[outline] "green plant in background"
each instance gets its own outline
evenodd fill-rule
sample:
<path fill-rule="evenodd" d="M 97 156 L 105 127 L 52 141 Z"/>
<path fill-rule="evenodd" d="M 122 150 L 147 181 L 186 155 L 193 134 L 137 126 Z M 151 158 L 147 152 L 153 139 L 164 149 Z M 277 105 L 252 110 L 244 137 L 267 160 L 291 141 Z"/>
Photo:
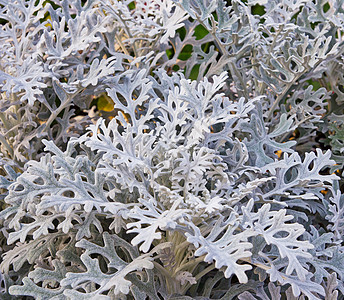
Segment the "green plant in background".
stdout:
<path fill-rule="evenodd" d="M 343 58 L 344 1 L 275 0 L 271 1 L 149 0 L 132 1 L 102 0 L 86 1 L 74 0 L 52 1 L 0 0 L 0 149 L 1 187 L 0 208 L 0 299 L 7 299 L 339 299 L 344 299 L 344 197 L 342 193 L 344 137 Z"/>

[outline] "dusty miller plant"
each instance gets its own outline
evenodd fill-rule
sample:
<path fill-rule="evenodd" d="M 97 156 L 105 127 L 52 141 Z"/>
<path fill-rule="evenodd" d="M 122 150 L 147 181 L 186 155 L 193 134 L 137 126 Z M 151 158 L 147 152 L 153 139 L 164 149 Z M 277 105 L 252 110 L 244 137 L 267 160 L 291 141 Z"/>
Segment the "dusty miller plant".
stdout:
<path fill-rule="evenodd" d="M 274 299 L 344 299 L 344 199 L 342 186 L 344 158 L 344 42 L 344 2 L 340 0 L 231 0 L 132 0 L 57 1 L 0 0 L 0 165 L 1 169 L 0 226 L 0 299 Z"/>

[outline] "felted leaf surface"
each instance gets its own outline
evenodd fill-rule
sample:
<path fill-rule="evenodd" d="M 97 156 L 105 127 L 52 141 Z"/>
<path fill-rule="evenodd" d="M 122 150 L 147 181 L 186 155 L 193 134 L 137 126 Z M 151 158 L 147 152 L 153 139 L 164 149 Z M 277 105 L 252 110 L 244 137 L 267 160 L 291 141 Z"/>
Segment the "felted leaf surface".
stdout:
<path fill-rule="evenodd" d="M 153 264 L 149 255 L 144 255 L 136 257 L 132 249 L 132 247 L 125 242 L 121 242 L 121 238 L 111 236 L 105 233 L 104 236 L 104 247 L 101 247 L 92 243 L 82 240 L 75 245 L 86 249 L 86 252 L 81 255 L 81 259 L 86 268 L 86 272 L 80 273 L 67 273 L 66 278 L 61 281 L 61 285 L 65 287 L 70 286 L 74 289 L 72 290 L 66 289 L 63 294 L 75 300 L 78 296 L 83 297 L 88 291 L 88 296 L 97 297 L 102 297 L 105 299 L 110 299 L 110 297 L 105 297 L 103 293 L 112 291 L 109 295 L 128 294 L 130 290 L 131 282 L 124 277 L 131 272 L 141 271 L 144 269 L 153 269 Z M 124 246 L 132 250 L 130 252 L 131 257 L 129 262 L 124 261 L 118 256 L 114 247 L 120 245 Z M 101 269 L 97 258 L 92 259 L 90 255 L 96 253 L 101 255 L 108 259 L 110 269 L 106 272 Z M 93 283 L 97 283 L 100 288 L 94 288 L 89 292 L 87 286 Z M 113 267 L 118 271 L 114 272 Z M 83 292 L 79 291 L 81 288 Z"/>
<path fill-rule="evenodd" d="M 190 223 L 193 233 L 186 233 L 187 240 L 196 247 L 195 255 L 200 256 L 205 255 L 204 261 L 211 263 L 211 262 L 215 261 L 215 267 L 218 269 L 225 267 L 225 277 L 228 278 L 234 273 L 238 278 L 239 282 L 246 283 L 248 279 L 245 272 L 253 268 L 247 264 L 239 264 L 237 260 L 246 259 L 251 256 L 250 248 L 252 248 L 252 244 L 248 240 L 251 236 L 255 235 L 253 231 L 248 230 L 244 232 L 236 232 L 239 222 L 235 218 L 233 213 L 225 223 L 223 218 L 219 218 L 215 225 L 207 237 L 203 237 L 198 227 L 197 227 Z"/>

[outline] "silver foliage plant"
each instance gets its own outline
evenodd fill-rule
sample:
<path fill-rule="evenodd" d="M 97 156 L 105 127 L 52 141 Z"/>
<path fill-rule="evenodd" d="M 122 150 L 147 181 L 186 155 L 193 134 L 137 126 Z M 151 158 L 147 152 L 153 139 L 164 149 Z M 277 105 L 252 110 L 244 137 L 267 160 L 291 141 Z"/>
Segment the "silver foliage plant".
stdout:
<path fill-rule="evenodd" d="M 54 1 L 0 0 L 0 145 L 1 149 L 0 248 L 0 299 L 248 299 L 344 299 L 344 197 L 342 193 L 344 138 L 344 2 L 340 0 L 231 0 L 122 0 L 58 0 Z M 112 109 L 106 111 L 96 106 L 99 99 L 108 99 Z"/>

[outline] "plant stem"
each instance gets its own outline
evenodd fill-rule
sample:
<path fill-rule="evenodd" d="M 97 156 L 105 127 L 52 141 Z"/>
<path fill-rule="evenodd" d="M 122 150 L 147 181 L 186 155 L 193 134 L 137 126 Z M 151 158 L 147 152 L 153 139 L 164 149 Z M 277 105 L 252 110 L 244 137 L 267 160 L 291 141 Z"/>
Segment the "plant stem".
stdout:
<path fill-rule="evenodd" d="M 14 156 L 14 152 L 12 148 L 8 143 L 4 137 L 5 136 L 0 135 L 0 141 L 5 147 L 9 153 L 12 158 Z"/>
<path fill-rule="evenodd" d="M 201 278 L 206 274 L 208 273 L 216 267 L 214 266 L 216 265 L 212 264 L 206 268 L 199 273 L 195 276 L 195 280 L 197 281 Z M 192 284 L 188 283 L 183 287 L 182 291 L 182 295 L 184 295 L 191 286 L 191 285 Z"/>
<path fill-rule="evenodd" d="M 45 125 L 44 129 L 41 131 L 46 133 L 51 124 L 55 119 L 63 110 L 64 109 L 69 106 L 76 95 L 80 93 L 83 89 L 80 89 L 72 95 L 71 94 L 67 94 L 67 99 L 54 111 L 53 111 L 49 117 L 49 119 L 42 125 Z"/>
<path fill-rule="evenodd" d="M 239 80 L 242 87 L 245 98 L 247 99 L 249 98 L 249 94 L 247 90 L 246 85 L 244 81 L 242 76 L 235 65 L 231 59 L 228 66 L 233 77 L 233 73 L 238 79 Z M 214 26 L 212 29 L 212 30 L 209 31 L 213 36 L 217 45 L 220 51 L 223 55 L 227 55 L 228 58 L 231 58 L 231 56 L 228 52 L 227 50 L 222 43 L 218 38 L 216 35 Z M 207 29 L 207 27 L 197 14 L 196 17 L 199 22 L 203 27 Z"/>
<path fill-rule="evenodd" d="M 283 91 L 276 99 L 273 103 L 269 110 L 267 118 L 268 120 L 271 119 L 272 116 L 276 108 L 282 99 L 286 96 L 287 96 L 287 93 L 292 86 L 301 75 L 300 76 L 294 77 L 294 79 L 287 85 Z"/>
<path fill-rule="evenodd" d="M 189 269 L 190 265 L 192 267 L 195 265 L 200 263 L 204 261 L 204 256 L 200 256 L 202 257 L 199 257 L 195 259 L 184 264 L 182 264 L 175 270 L 175 274 L 183 270 Z"/>

